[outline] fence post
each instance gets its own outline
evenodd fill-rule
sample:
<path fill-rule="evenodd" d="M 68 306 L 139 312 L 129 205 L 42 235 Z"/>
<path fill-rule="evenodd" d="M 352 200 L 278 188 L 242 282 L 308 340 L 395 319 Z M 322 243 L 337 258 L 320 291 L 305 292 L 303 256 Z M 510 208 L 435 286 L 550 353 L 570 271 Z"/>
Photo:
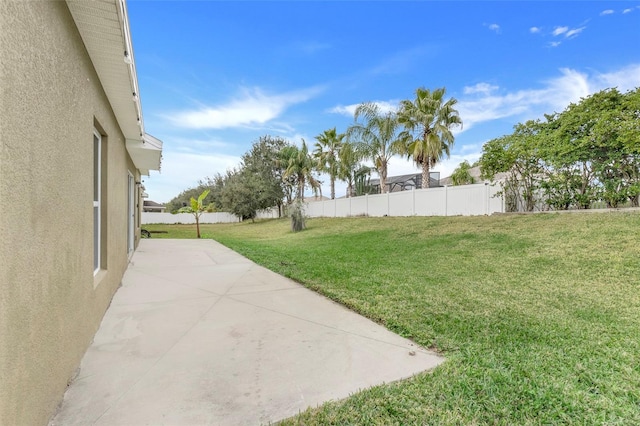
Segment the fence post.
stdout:
<path fill-rule="evenodd" d="M 416 214 L 416 207 L 415 202 L 416 204 L 415 196 L 415 192 L 416 188 L 414 186 L 412 189 L 412 216 L 415 216 Z"/>
<path fill-rule="evenodd" d="M 369 216 L 368 199 L 368 195 L 370 194 L 365 194 L 365 202 L 366 200 L 365 207 L 365 212 L 366 216 Z"/>
<path fill-rule="evenodd" d="M 485 188 L 485 210 L 484 214 L 487 215 L 489 215 L 490 205 L 490 195 L 489 186 L 487 181 L 484 182 Z"/>
<path fill-rule="evenodd" d="M 448 216 L 448 185 L 445 185 L 444 188 L 444 216 Z"/>

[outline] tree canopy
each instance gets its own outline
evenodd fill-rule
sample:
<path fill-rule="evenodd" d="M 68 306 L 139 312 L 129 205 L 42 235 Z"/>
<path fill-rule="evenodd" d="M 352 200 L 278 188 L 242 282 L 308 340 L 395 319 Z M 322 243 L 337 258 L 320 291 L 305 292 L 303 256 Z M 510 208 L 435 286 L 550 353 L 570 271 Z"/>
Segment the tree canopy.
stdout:
<path fill-rule="evenodd" d="M 386 183 L 389 160 L 395 154 L 400 154 L 405 151 L 399 136 L 400 129 L 396 112 L 392 111 L 384 112 L 376 103 L 362 103 L 356 109 L 354 115 L 355 123 L 347 129 L 347 138 L 361 158 L 371 160 L 380 178 L 381 193 L 387 192 Z"/>
<path fill-rule="evenodd" d="M 338 134 L 335 127 L 315 136 L 318 143 L 315 144 L 315 149 L 313 153 L 314 158 L 317 162 L 316 166 L 318 171 L 328 173 L 330 178 L 330 198 L 335 200 L 335 181 L 340 172 L 340 154 L 343 144 L 344 134 Z"/>
<path fill-rule="evenodd" d="M 455 107 L 457 101 L 454 97 L 445 101 L 446 89 L 443 87 L 432 91 L 424 88 L 417 88 L 414 101 L 404 100 L 400 102 L 400 109 L 398 113 L 398 122 L 404 126 L 405 130 L 401 133 L 400 137 L 405 143 L 404 151 L 418 165 L 422 167 L 422 187 L 427 189 L 430 185 L 430 168 L 434 167 L 444 156 L 449 157 L 451 148 L 454 142 L 452 128 L 462 126 L 462 121 Z"/>
<path fill-rule="evenodd" d="M 570 105 L 562 112 L 545 116 L 545 120 L 530 121 L 516 125 L 513 133 L 485 143 L 480 163 L 483 175 L 491 180 L 499 173 L 505 174 L 503 189 L 508 209 L 520 209 L 533 212 L 540 199 L 547 207 L 556 209 L 589 208 L 596 202 L 602 201 L 609 207 L 616 207 L 624 203 L 637 207 L 640 190 L 640 88 L 623 94 L 614 88 L 601 91 Z"/>

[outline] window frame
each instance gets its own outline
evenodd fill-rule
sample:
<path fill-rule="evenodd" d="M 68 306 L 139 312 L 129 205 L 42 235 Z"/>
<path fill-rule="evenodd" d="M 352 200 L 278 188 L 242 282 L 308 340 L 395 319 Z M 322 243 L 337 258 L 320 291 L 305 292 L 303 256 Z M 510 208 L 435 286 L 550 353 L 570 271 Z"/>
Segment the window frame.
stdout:
<path fill-rule="evenodd" d="M 102 258 L 102 211 L 102 135 L 94 127 L 93 136 L 93 229 L 94 233 L 93 240 L 93 256 L 94 276 L 96 276 L 102 267 L 101 256 Z"/>

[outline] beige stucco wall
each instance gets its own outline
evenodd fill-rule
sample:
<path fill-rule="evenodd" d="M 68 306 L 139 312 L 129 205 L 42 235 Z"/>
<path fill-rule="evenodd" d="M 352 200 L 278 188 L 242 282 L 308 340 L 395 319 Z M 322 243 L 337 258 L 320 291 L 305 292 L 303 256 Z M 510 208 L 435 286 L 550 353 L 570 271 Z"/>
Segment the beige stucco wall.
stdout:
<path fill-rule="evenodd" d="M 68 382 L 73 376 L 127 267 L 127 169 L 136 172 L 124 146 L 124 140 L 65 2 L 56 1 L 0 1 L 0 331 L 0 425 L 44 425 L 55 412 Z M 107 269 L 96 282 L 93 272 L 93 152 L 92 137 L 95 122 L 99 124 L 106 136 L 103 141 L 107 158 L 106 188 Z"/>

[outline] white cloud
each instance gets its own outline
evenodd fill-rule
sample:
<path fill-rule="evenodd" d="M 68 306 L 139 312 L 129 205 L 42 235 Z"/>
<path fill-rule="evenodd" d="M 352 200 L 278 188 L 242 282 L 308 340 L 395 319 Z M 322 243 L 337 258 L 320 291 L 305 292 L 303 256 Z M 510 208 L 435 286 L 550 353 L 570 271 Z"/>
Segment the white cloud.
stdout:
<path fill-rule="evenodd" d="M 495 24 L 492 24 L 488 25 L 488 28 L 493 31 L 499 34 L 501 31 L 501 29 L 499 25 L 494 23 Z"/>
<path fill-rule="evenodd" d="M 627 14 L 632 12 L 635 10 L 632 8 L 626 8 L 628 9 L 624 9 L 622 13 L 625 14 Z"/>
<path fill-rule="evenodd" d="M 597 86 L 596 90 L 600 90 L 604 88 L 617 87 L 622 93 L 640 87 L 640 64 L 633 64 L 616 71 L 608 73 L 597 74 L 595 77 L 595 85 Z"/>
<path fill-rule="evenodd" d="M 488 93 L 481 97 L 463 98 L 459 100 L 458 109 L 466 130 L 480 123 L 508 117 L 514 117 L 514 122 L 542 117 L 543 113 L 559 112 L 565 109 L 569 103 L 578 101 L 582 98 L 605 88 L 617 87 L 620 91 L 624 92 L 640 86 L 640 64 L 634 64 L 612 72 L 590 74 L 567 68 L 560 70 L 560 75 L 545 81 L 543 87 L 535 89 L 525 89 L 500 95 Z"/>
<path fill-rule="evenodd" d="M 552 34 L 555 36 L 558 36 L 565 33 L 569 30 L 569 28 L 565 26 L 561 27 L 557 27 L 553 30 Z"/>
<path fill-rule="evenodd" d="M 238 166 L 241 158 L 220 153 L 199 153 L 165 152 L 163 155 L 162 170 L 160 174 L 154 174 L 150 177 L 144 178 L 146 191 L 151 200 L 162 203 L 167 202 L 184 190 L 197 185 L 198 180 L 213 176 L 217 173 L 224 174 L 227 170 Z"/>
<path fill-rule="evenodd" d="M 567 26 L 560 26 L 562 27 L 557 27 L 552 31 L 552 35 L 556 37 L 561 36 L 568 39 L 576 37 L 583 31 L 588 27 L 584 26 L 577 28 L 573 28 L 571 29 Z M 559 41 L 553 41 L 549 43 L 549 47 L 557 47 L 562 43 Z"/>
<path fill-rule="evenodd" d="M 479 93 L 487 95 L 494 91 L 498 89 L 498 86 L 492 85 L 488 83 L 479 83 L 473 86 L 465 86 L 463 90 L 463 94 L 472 94 Z"/>
<path fill-rule="evenodd" d="M 536 33 L 540 33 L 542 29 L 539 27 L 534 27 L 536 26 L 529 28 L 530 33 L 534 34 Z"/>
<path fill-rule="evenodd" d="M 608 9 L 603 11 L 599 14 L 602 16 L 610 15 L 615 13 L 615 11 L 610 9 Z"/>
<path fill-rule="evenodd" d="M 178 147 L 183 152 L 204 152 L 211 151 L 212 148 L 217 149 L 227 148 L 230 144 L 228 142 L 217 139 L 201 139 L 178 137 L 170 137 L 171 144 Z"/>
<path fill-rule="evenodd" d="M 333 107 L 328 110 L 329 113 L 334 113 L 343 115 L 353 117 L 356 109 L 360 104 L 352 104 L 348 105 L 340 105 Z M 397 110 L 399 101 L 395 100 L 390 100 L 388 101 L 371 101 L 376 104 L 377 104 L 381 111 L 384 113 Z"/>
<path fill-rule="evenodd" d="M 353 104 L 349 105 L 339 105 L 331 108 L 326 112 L 333 113 L 353 117 L 356 107 L 360 104 Z"/>
<path fill-rule="evenodd" d="M 226 104 L 213 107 L 206 107 L 196 110 L 182 112 L 166 117 L 176 125 L 182 127 L 202 129 L 217 129 L 263 125 L 280 116 L 291 105 L 304 102 L 319 94 L 323 89 L 316 87 L 276 95 L 266 94 L 261 88 L 242 88 L 240 95 Z"/>
<path fill-rule="evenodd" d="M 433 171 L 440 172 L 440 180 L 450 176 L 453 172 L 463 161 L 468 161 L 470 165 L 477 161 L 480 157 L 482 153 L 482 146 L 477 147 L 476 145 L 477 151 L 471 153 L 461 154 L 453 154 L 447 159 L 442 160 L 434 167 Z"/>
<path fill-rule="evenodd" d="M 565 33 L 565 37 L 569 38 L 577 35 L 583 31 L 586 27 L 585 26 L 578 28 L 569 30 Z"/>

